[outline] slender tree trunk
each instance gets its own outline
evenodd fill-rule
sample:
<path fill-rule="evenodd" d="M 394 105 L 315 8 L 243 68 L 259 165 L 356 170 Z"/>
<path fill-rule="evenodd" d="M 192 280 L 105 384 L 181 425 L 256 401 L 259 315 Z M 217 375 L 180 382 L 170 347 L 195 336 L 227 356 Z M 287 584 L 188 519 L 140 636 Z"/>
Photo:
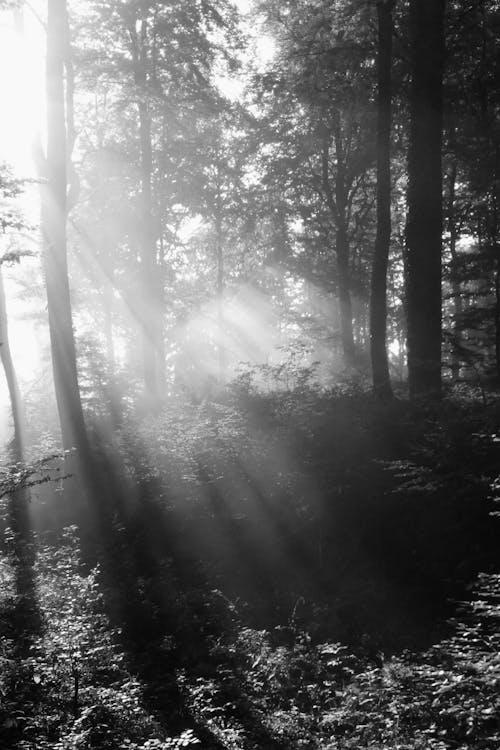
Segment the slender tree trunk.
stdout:
<path fill-rule="evenodd" d="M 9 497 L 9 518 L 14 538 L 14 543 L 17 593 L 26 600 L 20 609 L 25 613 L 36 611 L 36 600 L 32 566 L 34 561 L 33 542 L 30 525 L 29 506 L 29 490 L 20 488 Z M 9 392 L 14 428 L 11 456 L 14 463 L 20 463 L 24 461 L 24 428 L 23 409 L 9 343 L 7 313 L 3 277 L 0 265 L 0 355 L 5 374 Z"/>
<path fill-rule="evenodd" d="M 335 190 L 333 192 L 330 178 L 329 155 L 331 140 L 331 135 L 329 131 L 325 132 L 323 141 L 322 154 L 322 184 L 327 204 L 331 214 L 332 220 L 336 228 L 336 240 L 335 253 L 337 265 L 337 288 L 341 334 L 342 349 L 345 367 L 352 367 L 355 363 L 355 349 L 353 325 L 353 315 L 350 288 L 349 258 L 350 254 L 348 231 L 347 204 L 347 192 L 345 181 L 344 158 L 340 128 L 339 123 L 334 123 L 334 141 L 336 156 Z"/>
<path fill-rule="evenodd" d="M 106 348 L 106 357 L 108 368 L 114 377 L 116 369 L 114 337 L 113 332 L 113 287 L 111 281 L 106 279 L 104 283 L 104 288 L 102 294 L 102 306 L 104 326 L 104 333 Z"/>
<path fill-rule="evenodd" d="M 157 250 L 153 227 L 152 202 L 152 189 L 151 184 L 152 172 L 151 124 L 146 102 L 141 101 L 139 105 L 140 138 L 141 150 L 141 250 L 142 280 L 142 297 L 140 304 L 144 308 L 142 339 L 143 353 L 144 381 L 146 393 L 153 403 L 158 401 L 160 394 L 160 382 L 159 339 L 161 308 L 157 293 L 159 271 L 156 256 Z"/>
<path fill-rule="evenodd" d="M 366 300 L 358 297 L 356 300 L 354 319 L 354 334 L 355 345 L 358 351 L 366 351 L 368 338 L 367 333 L 368 314 Z"/>
<path fill-rule="evenodd" d="M 8 332 L 8 324 L 5 293 L 2 270 L 0 264 L 0 355 L 5 374 L 8 389 L 14 428 L 13 451 L 12 450 L 15 461 L 22 461 L 24 457 L 24 427 L 23 412 L 18 384 L 11 353 Z"/>
<path fill-rule="evenodd" d="M 218 344 L 218 358 L 219 378 L 221 382 L 224 382 L 226 374 L 225 339 L 224 300 L 224 254 L 223 243 L 222 220 L 222 207 L 218 204 L 215 220 L 216 261 L 217 267 L 217 323 L 219 339 Z"/>
<path fill-rule="evenodd" d="M 47 301 L 54 382 L 64 450 L 76 447 L 80 452 L 87 452 L 88 446 L 79 390 L 68 275 L 66 239 L 67 189 L 66 163 L 67 157 L 66 138 L 64 75 L 64 62 L 67 49 L 67 28 L 66 5 L 64 0 L 48 0 L 46 84 L 47 100 L 47 151 L 44 165 L 45 183 L 42 187 L 42 231 L 44 243 L 43 263 L 47 293 Z"/>
<path fill-rule="evenodd" d="M 403 379 L 403 374 L 406 362 L 405 361 L 405 352 L 406 348 L 405 346 L 406 340 L 405 331 L 402 325 L 398 333 L 398 347 L 399 349 L 398 366 L 401 379 Z"/>
<path fill-rule="evenodd" d="M 350 271 L 349 267 L 350 253 L 348 230 L 348 213 L 347 206 L 348 190 L 346 185 L 345 162 L 345 156 L 339 122 L 335 123 L 334 138 L 337 163 L 335 181 L 335 201 L 337 212 L 336 250 L 337 260 L 339 301 L 340 305 L 341 333 L 345 367 L 351 367 L 355 365 L 355 349 L 353 323 L 353 315 L 350 284 Z"/>
<path fill-rule="evenodd" d="M 392 398 L 387 349 L 387 275 L 391 233 L 391 186 L 390 163 L 391 121 L 391 101 L 392 91 L 391 78 L 393 22 L 392 15 L 394 0 L 381 0 L 377 3 L 378 25 L 378 64 L 377 163 L 377 225 L 371 283 L 370 312 L 370 347 L 374 393 L 384 399 Z"/>
<path fill-rule="evenodd" d="M 163 301 L 163 280 L 157 257 L 157 246 L 154 225 L 152 191 L 153 158 L 152 148 L 151 120 L 147 98 L 147 19 L 143 17 L 140 24 L 140 32 L 138 37 L 135 27 L 130 30 L 134 41 L 134 76 L 138 97 L 141 185 L 140 246 L 141 268 L 141 299 L 139 303 L 143 361 L 145 390 L 147 399 L 153 404 L 157 403 L 161 396 L 165 377 L 162 350 L 163 327 L 162 323 Z M 143 12 L 147 12 L 146 5 Z"/>
<path fill-rule="evenodd" d="M 497 378 L 500 380 L 500 256 L 499 229 L 500 180 L 500 148 L 496 143 L 495 152 L 495 164 L 493 184 L 492 206 L 491 229 L 491 245 L 495 259 L 495 306 L 494 315 L 495 337 L 495 361 Z"/>
<path fill-rule="evenodd" d="M 355 351 L 352 304 L 350 290 L 349 257 L 349 245 L 347 229 L 342 223 L 337 229 L 336 236 L 336 250 L 337 264 L 339 304 L 342 348 L 346 367 L 352 367 L 355 363 Z"/>
<path fill-rule="evenodd" d="M 442 86 L 444 62 L 444 20 L 446 0 L 410 0 L 410 19 L 412 74 L 410 105 L 410 136 L 408 160 L 407 278 L 408 374 L 410 397 L 427 395 L 439 396 L 441 391 L 441 268 L 442 242 L 442 166 L 441 162 L 443 106 Z"/>
<path fill-rule="evenodd" d="M 457 275 L 458 269 L 458 256 L 457 251 L 458 233 L 456 221 L 456 183 L 457 167 L 455 159 L 453 159 L 449 176 L 449 191 L 447 217 L 449 237 L 450 237 L 449 244 L 451 260 L 451 282 L 453 301 L 454 322 L 453 325 L 453 338 L 451 356 L 451 372 L 453 383 L 459 379 L 460 369 L 460 327 L 463 314 L 463 303 L 460 282 Z"/>
<path fill-rule="evenodd" d="M 495 366 L 497 379 L 500 380 L 500 259 L 498 256 L 495 261 L 495 306 L 494 315 L 495 337 Z M 497 246 L 497 254 L 499 250 Z"/>

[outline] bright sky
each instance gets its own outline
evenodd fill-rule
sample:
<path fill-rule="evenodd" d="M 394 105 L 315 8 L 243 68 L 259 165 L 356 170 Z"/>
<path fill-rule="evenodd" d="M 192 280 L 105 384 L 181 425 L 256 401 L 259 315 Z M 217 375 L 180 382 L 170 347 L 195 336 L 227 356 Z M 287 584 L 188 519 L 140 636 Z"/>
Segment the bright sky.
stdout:
<path fill-rule="evenodd" d="M 38 16 L 43 15 L 44 0 L 31 0 L 25 7 L 22 28 L 16 28 L 13 11 L 0 11 L 0 100 L 3 104 L 0 119 L 0 162 L 8 162 L 16 177 L 34 178 L 35 172 L 32 157 L 33 142 L 38 133 L 44 133 L 44 101 L 45 33 Z M 7 299 L 11 348 L 21 387 L 28 386 L 39 373 L 40 355 L 39 332 L 26 314 L 27 302 L 19 299 L 16 278 L 27 264 L 37 262 L 33 261 L 23 261 L 21 267 L 3 269 Z M 273 41 L 251 22 L 246 24 L 253 47 L 252 57 L 263 67 L 271 60 L 274 53 Z M 8 395 L 3 372 L 0 372 L 0 443 L 9 432 Z M 22 201 L 27 220 L 35 225 L 38 221 L 39 210 L 38 191 L 36 185 L 29 186 Z M 234 100 L 242 96 L 245 82 L 237 77 L 219 79 L 219 86 L 225 95 Z M 250 12 L 254 6 L 253 0 L 234 0 L 238 10 L 244 15 Z M 8 249 L 8 238 L 0 238 L 0 255 Z"/>
<path fill-rule="evenodd" d="M 250 40 L 250 50 L 246 52 L 246 57 L 252 60 L 253 64 L 260 70 L 263 70 L 272 59 L 275 53 L 275 45 L 273 40 L 270 36 L 266 35 L 258 21 L 253 17 L 248 20 L 243 20 L 243 27 Z M 235 75 L 226 77 L 221 76 L 216 79 L 217 85 L 223 94 L 230 100 L 234 101 L 243 98 L 246 82 L 242 76 Z M 252 10 L 255 3 L 251 0 L 235 0 L 235 4 L 239 12 L 244 16 Z"/>
<path fill-rule="evenodd" d="M 15 176 L 31 178 L 35 176 L 32 154 L 32 146 L 36 133 L 43 129 L 44 71 L 44 33 L 40 23 L 30 10 L 26 8 L 23 31 L 16 30 L 13 13 L 5 11 L 0 13 L 0 99 L 2 106 L 0 121 L 0 161 L 10 165 Z M 21 387 L 25 386 L 36 377 L 39 364 L 40 350 L 39 335 L 32 320 L 26 319 L 28 304 L 17 297 L 17 286 L 14 280 L 22 269 L 3 267 L 6 291 L 11 348 Z M 0 372 L 0 443 L 10 436 L 8 394 L 3 372 Z M 38 189 L 32 185 L 27 191 L 23 207 L 29 221 L 36 222 L 38 217 Z M 0 239 L 0 254 L 8 250 L 8 237 Z M 33 244 L 28 237 L 25 244 Z M 24 265 L 37 261 L 23 261 Z"/>
<path fill-rule="evenodd" d="M 25 13 L 23 34 L 15 30 L 13 14 L 5 11 L 0 14 L 0 95 L 2 103 L 2 115 L 0 119 L 0 159 L 10 162 L 17 172 L 31 175 L 33 170 L 31 155 L 32 145 L 35 134 L 42 127 L 44 90 L 44 37 L 40 23 L 28 9 Z"/>
<path fill-rule="evenodd" d="M 250 11 L 253 6 L 253 4 L 252 0 L 235 0 L 235 4 L 240 13 L 246 13 Z"/>

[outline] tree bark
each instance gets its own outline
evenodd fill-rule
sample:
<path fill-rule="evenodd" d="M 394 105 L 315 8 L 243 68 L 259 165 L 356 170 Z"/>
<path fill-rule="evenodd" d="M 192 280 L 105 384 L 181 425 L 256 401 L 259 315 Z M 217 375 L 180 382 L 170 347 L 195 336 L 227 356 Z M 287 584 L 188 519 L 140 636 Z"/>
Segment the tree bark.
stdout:
<path fill-rule="evenodd" d="M 338 285 L 341 325 L 341 335 L 345 367 L 351 367 L 355 365 L 356 354 L 354 341 L 353 318 L 349 264 L 350 258 L 350 253 L 348 229 L 348 188 L 346 182 L 346 159 L 342 139 L 340 122 L 336 121 L 334 131 L 334 139 L 336 155 L 335 200 L 337 211 L 336 253 L 337 257 Z"/>
<path fill-rule="evenodd" d="M 370 314 L 370 347 L 374 393 L 384 399 L 392 398 L 387 349 L 387 275 L 391 233 L 391 186 L 390 163 L 391 114 L 391 98 L 392 94 L 391 75 L 393 22 L 392 15 L 394 0 L 382 0 L 377 3 L 378 27 L 378 53 L 377 72 L 378 76 L 377 113 L 377 225 L 371 281 Z"/>
<path fill-rule="evenodd" d="M 498 239 L 499 229 L 500 180 L 500 148 L 496 144 L 494 165 L 495 163 L 492 191 L 492 204 L 491 227 L 490 231 L 491 235 L 491 247 L 494 255 L 495 263 L 494 280 L 495 290 L 494 324 L 495 336 L 495 356 L 496 376 L 500 381 L 500 244 Z"/>
<path fill-rule="evenodd" d="M 442 139 L 443 104 L 442 86 L 444 62 L 444 20 L 446 0 L 410 0 L 410 20 L 412 75 L 410 99 L 410 132 L 408 162 L 408 214 L 406 235 L 407 243 L 407 306 L 408 376 L 410 397 L 429 396 L 439 397 L 441 390 L 441 266 L 442 244 Z"/>
<path fill-rule="evenodd" d="M 30 494 L 28 488 L 20 488 L 10 494 L 8 505 L 8 518 L 13 535 L 14 545 L 13 565 L 15 577 L 17 600 L 16 608 L 19 621 L 23 626 L 23 636 L 17 641 L 17 647 L 26 659 L 29 653 L 29 647 L 32 643 L 31 637 L 40 632 L 41 620 L 37 604 L 37 594 L 33 567 L 35 560 L 35 549 L 30 520 Z M 24 428 L 23 407 L 20 397 L 17 379 L 10 349 L 8 330 L 8 322 L 3 277 L 0 265 L 0 354 L 7 381 L 14 427 L 14 438 L 11 444 L 10 459 L 17 464 L 24 462 Z"/>
<path fill-rule="evenodd" d="M 338 275 L 338 289 L 340 316 L 341 337 L 344 360 L 345 367 L 353 367 L 355 363 L 355 348 L 353 326 L 353 319 L 352 304 L 350 292 L 349 255 L 349 243 L 347 229 L 343 224 L 337 227 L 336 238 L 337 271 Z"/>
<path fill-rule="evenodd" d="M 64 0 L 48 0 L 46 83 L 47 109 L 47 150 L 44 164 L 45 180 L 42 186 L 42 231 L 44 248 L 43 257 L 55 391 L 64 449 L 76 448 L 82 453 L 87 451 L 88 446 L 79 390 L 68 273 L 66 237 L 67 195 L 67 162 L 64 75 L 64 64 L 67 47 L 67 26 L 66 5 Z"/>
<path fill-rule="evenodd" d="M 151 124 L 147 104 L 141 101 L 139 107 L 141 158 L 141 261 L 143 274 L 142 295 L 141 305 L 144 309 L 143 326 L 143 353 L 144 381 L 146 394 L 153 402 L 157 402 L 160 396 L 159 331 L 161 327 L 158 319 L 161 313 L 157 292 L 158 271 L 156 255 L 156 245 L 153 227 L 151 178 L 152 172 Z"/>
<path fill-rule="evenodd" d="M 221 383 L 225 383 L 226 373 L 226 357 L 225 334 L 224 297 L 225 282 L 224 271 L 224 255 L 223 240 L 222 217 L 222 208 L 220 196 L 218 194 L 216 204 L 215 227 L 215 232 L 217 276 L 217 284 L 216 288 L 217 298 L 217 309 L 218 345 L 218 361 L 219 379 Z"/>
<path fill-rule="evenodd" d="M 331 137 L 330 132 L 326 131 L 324 135 L 322 153 L 322 186 L 326 200 L 336 232 L 335 252 L 337 267 L 337 291 L 338 295 L 342 348 L 345 367 L 352 367 L 355 363 L 355 349 L 353 325 L 353 315 L 350 288 L 350 281 L 349 262 L 350 254 L 348 230 L 347 191 L 345 180 L 345 168 L 340 129 L 339 123 L 335 123 L 334 132 L 334 141 L 336 156 L 335 190 L 333 191 L 330 177 L 329 158 L 330 141 Z"/>
<path fill-rule="evenodd" d="M 456 216 L 456 183 L 457 167 L 455 159 L 453 159 L 449 176 L 449 188 L 447 218 L 449 237 L 449 245 L 451 260 L 451 282 L 453 301 L 454 322 L 453 323 L 453 338 L 451 356 L 451 369 L 452 381 L 455 382 L 459 379 L 460 371 L 460 330 L 461 320 L 463 313 L 463 303 L 460 282 L 457 275 L 458 269 L 458 259 L 457 250 L 458 234 Z"/>
<path fill-rule="evenodd" d="M 134 67 L 134 81 L 137 88 L 139 123 L 141 190 L 140 199 L 140 219 L 141 299 L 138 306 L 141 329 L 145 395 L 147 399 L 152 405 L 157 404 L 164 389 L 165 371 L 162 342 L 163 332 L 162 318 L 163 306 L 163 286 L 161 269 L 158 263 L 156 239 L 154 225 L 152 191 L 153 158 L 152 149 L 151 118 L 147 98 L 147 20 L 144 16 L 141 20 L 139 34 L 132 28 Z M 147 13 L 147 5 L 142 12 Z"/>
<path fill-rule="evenodd" d="M 24 457 L 24 427 L 23 412 L 17 378 L 11 354 L 8 332 L 8 324 L 5 293 L 2 270 L 0 264 L 0 356 L 4 370 L 9 393 L 14 430 L 13 449 L 12 453 L 16 462 L 22 461 Z"/>
<path fill-rule="evenodd" d="M 500 259 L 498 256 L 499 249 L 496 245 L 496 250 L 497 256 L 495 262 L 494 282 L 495 294 L 494 322 L 495 338 L 495 363 L 496 377 L 500 382 Z"/>

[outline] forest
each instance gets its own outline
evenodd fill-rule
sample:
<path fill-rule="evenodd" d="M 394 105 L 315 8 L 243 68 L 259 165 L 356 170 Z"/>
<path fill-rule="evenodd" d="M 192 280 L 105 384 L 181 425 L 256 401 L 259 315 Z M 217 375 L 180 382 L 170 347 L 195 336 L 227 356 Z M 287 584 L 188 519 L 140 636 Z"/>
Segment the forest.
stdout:
<path fill-rule="evenodd" d="M 486 0 L 0 0 L 0 602 L 0 748 L 7 750 L 433 750 L 496 750 L 500 743 L 500 1 Z"/>

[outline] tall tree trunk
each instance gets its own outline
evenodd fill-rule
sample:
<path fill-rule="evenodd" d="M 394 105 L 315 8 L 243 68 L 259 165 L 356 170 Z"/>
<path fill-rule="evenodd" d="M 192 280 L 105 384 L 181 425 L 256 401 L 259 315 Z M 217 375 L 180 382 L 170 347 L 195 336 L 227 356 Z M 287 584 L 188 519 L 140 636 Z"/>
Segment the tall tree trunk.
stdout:
<path fill-rule="evenodd" d="M 37 604 L 37 594 L 33 567 L 35 560 L 35 549 L 30 520 L 30 494 L 28 488 L 21 488 L 10 494 L 8 505 L 8 518 L 13 536 L 14 548 L 13 560 L 17 598 L 16 609 L 22 628 L 17 646 L 20 652 L 27 658 L 31 642 L 30 637 L 38 633 L 41 622 Z M 8 333 L 8 323 L 3 278 L 0 264 L 0 354 L 8 387 L 14 427 L 14 438 L 11 444 L 10 459 L 17 464 L 24 462 L 24 427 L 23 410 L 15 371 L 10 349 Z"/>
<path fill-rule="evenodd" d="M 353 325 L 353 315 L 350 288 L 349 259 L 349 243 L 347 229 L 342 223 L 337 229 L 336 236 L 336 248 L 338 283 L 339 306 L 340 314 L 341 336 L 344 363 L 346 367 L 352 367 L 355 363 L 355 349 Z"/>
<path fill-rule="evenodd" d="M 495 262 L 494 280 L 495 296 L 494 320 L 495 352 L 495 363 L 496 377 L 500 382 L 500 257 L 497 256 Z M 496 252 L 498 253 L 499 249 L 497 245 Z"/>
<path fill-rule="evenodd" d="M 342 348 L 345 367 L 352 367 L 355 363 L 355 349 L 353 325 L 353 316 L 350 286 L 349 257 L 350 253 L 348 231 L 347 192 L 345 182 L 344 157 L 339 123 L 334 123 L 334 141 L 336 157 L 335 189 L 333 192 L 330 178 L 329 155 L 331 140 L 331 135 L 329 131 L 325 131 L 323 140 L 322 155 L 322 186 L 331 217 L 336 229 L 336 239 L 335 252 L 337 267 L 337 291 L 338 295 Z"/>
<path fill-rule="evenodd" d="M 142 347 L 145 393 L 150 404 L 156 404 L 161 396 L 165 379 L 162 342 L 163 332 L 162 318 L 163 304 L 163 283 L 161 269 L 158 264 L 156 236 L 154 226 L 152 191 L 153 160 L 152 149 L 151 118 L 147 98 L 147 18 L 143 17 L 140 23 L 140 31 L 138 37 L 135 27 L 131 28 L 134 50 L 134 80 L 137 88 L 138 100 L 140 155 L 141 193 L 140 238 L 141 276 L 140 324 L 142 329 Z M 147 3 L 143 9 L 143 13 L 147 14 Z"/>
<path fill-rule="evenodd" d="M 449 176 L 449 186 L 448 197 L 447 218 L 449 237 L 449 245 L 451 260 L 451 281 L 453 304 L 454 323 L 453 324 L 453 338 L 451 356 L 451 372 L 453 383 L 459 379 L 460 369 L 460 327 L 463 314 L 463 303 L 460 282 L 458 276 L 458 256 L 457 251 L 458 233 L 456 217 L 456 187 L 457 165 L 455 159 L 453 158 Z"/>
<path fill-rule="evenodd" d="M 339 301 L 340 305 L 341 333 L 345 367 L 353 367 L 355 363 L 355 351 L 349 263 L 350 259 L 350 252 L 348 230 L 348 189 L 346 184 L 345 161 L 345 154 L 342 139 L 340 122 L 336 121 L 334 131 L 334 139 L 337 165 L 335 179 L 335 202 L 337 210 L 337 221 L 336 244 Z"/>
<path fill-rule="evenodd" d="M 427 395 L 439 396 L 441 391 L 441 265 L 442 243 L 442 138 L 443 102 L 442 87 L 444 60 L 444 20 L 446 0 L 410 0 L 410 18 L 412 74 L 410 104 L 410 133 L 408 165 L 407 275 L 408 373 L 410 397 Z"/>
<path fill-rule="evenodd" d="M 220 197 L 218 197 L 216 209 L 215 224 L 216 259 L 217 271 L 217 307 L 218 347 L 218 360 L 219 378 L 222 384 L 225 380 L 226 374 L 225 330 L 224 309 L 224 253 L 223 242 L 222 219 L 222 209 Z"/>
<path fill-rule="evenodd" d="M 390 379 L 386 337 L 387 317 L 387 276 L 391 231 L 391 187 L 390 164 L 391 108 L 391 79 L 392 45 L 393 22 L 392 15 L 394 0 L 381 0 L 377 3 L 378 25 L 378 77 L 377 150 L 377 225 L 371 283 L 370 312 L 370 348 L 374 391 L 380 398 L 389 399 L 393 396 Z"/>
<path fill-rule="evenodd" d="M 48 0 L 46 83 L 47 107 L 47 150 L 44 168 L 46 181 L 42 188 L 42 231 L 44 243 L 43 262 L 47 294 L 47 303 L 55 390 L 64 450 L 75 447 L 81 452 L 87 452 L 88 446 L 79 390 L 76 361 L 76 352 L 73 330 L 66 247 L 67 182 L 66 163 L 67 157 L 66 138 L 64 75 L 64 62 L 67 49 L 67 26 L 66 5 L 64 0 Z"/>
<path fill-rule="evenodd" d="M 116 371 L 116 367 L 115 346 L 113 328 L 113 288 L 111 280 L 106 279 L 104 283 L 104 288 L 102 294 L 102 305 L 104 332 L 107 366 L 110 373 L 114 378 Z"/>
<path fill-rule="evenodd" d="M 494 315 L 495 337 L 495 361 L 497 378 L 500 380 L 500 253 L 499 230 L 500 187 L 500 147 L 496 143 L 495 150 L 495 166 L 493 179 L 492 194 L 491 239 L 491 246 L 495 260 L 495 304 Z"/>
<path fill-rule="evenodd" d="M 144 375 L 144 381 L 146 393 L 153 403 L 158 401 L 160 393 L 159 333 L 161 330 L 161 306 L 158 297 L 158 268 L 156 254 L 157 250 L 153 226 L 152 197 L 151 181 L 152 177 L 152 161 L 151 128 L 150 118 L 146 102 L 140 101 L 139 108 L 141 159 L 141 231 L 142 299 L 140 303 L 144 310 L 142 338 Z"/>
<path fill-rule="evenodd" d="M 11 353 L 8 332 L 8 324 L 6 302 L 2 270 L 0 264 L 0 356 L 4 370 L 8 389 L 14 428 L 13 451 L 13 457 L 16 462 L 22 461 L 24 457 L 24 427 L 23 412 L 18 383 Z"/>

